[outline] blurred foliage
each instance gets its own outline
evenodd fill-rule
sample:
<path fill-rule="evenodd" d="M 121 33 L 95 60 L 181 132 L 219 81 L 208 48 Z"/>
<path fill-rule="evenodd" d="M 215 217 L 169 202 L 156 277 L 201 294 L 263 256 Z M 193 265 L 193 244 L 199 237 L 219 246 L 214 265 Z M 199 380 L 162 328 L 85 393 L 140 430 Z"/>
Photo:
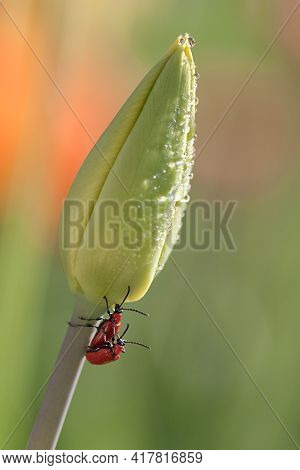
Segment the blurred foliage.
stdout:
<path fill-rule="evenodd" d="M 297 158 L 299 154 L 299 30 L 300 16 L 298 12 L 195 164 L 192 198 L 210 200 L 231 198 L 239 202 L 230 226 L 237 246 L 237 252 L 185 250 L 174 254 L 174 258 L 293 437 L 300 442 L 298 421 L 300 382 L 297 372 L 299 353 L 299 247 L 300 226 L 298 218 L 300 170 Z M 39 402 L 34 400 L 52 369 L 74 301 L 66 283 L 56 249 L 56 223 L 62 199 L 73 176 L 92 143 L 8 18 L 2 10 L 0 59 L 4 65 L 0 81 L 0 92 L 3 104 L 0 119 L 2 135 L 1 190 L 2 209 L 0 247 L 1 377 L 0 401 L 1 411 L 0 436 L 3 444 L 22 418 L 5 448 L 24 448 Z M 173 264 L 171 259 L 138 307 L 151 314 L 150 320 L 127 313 L 131 324 L 130 337 L 152 345 L 152 353 L 128 347 L 121 361 L 108 367 L 85 366 L 59 442 L 59 448 L 111 449 L 294 448 L 294 444 Z M 153 61 L 179 33 L 189 31 L 196 39 L 195 57 L 200 73 L 198 151 L 235 93 L 293 7 L 293 2 L 288 0 L 284 9 L 279 1 L 191 1 L 188 6 L 177 0 L 142 2 L 131 0 L 114 6 L 111 2 L 28 1 L 6 3 L 10 12 L 92 136 L 97 137 Z"/>

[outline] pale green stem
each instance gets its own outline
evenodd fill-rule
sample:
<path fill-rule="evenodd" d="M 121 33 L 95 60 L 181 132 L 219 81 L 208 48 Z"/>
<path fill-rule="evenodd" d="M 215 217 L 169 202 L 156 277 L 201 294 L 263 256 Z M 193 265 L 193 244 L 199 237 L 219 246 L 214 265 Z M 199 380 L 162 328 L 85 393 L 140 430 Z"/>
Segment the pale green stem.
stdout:
<path fill-rule="evenodd" d="M 91 335 L 95 331 L 91 328 L 77 328 L 69 326 L 67 331 L 53 371 L 49 379 L 45 393 L 29 439 L 27 449 L 31 450 L 44 449 L 46 450 L 55 449 L 80 375 L 85 360 L 84 356 L 86 347 L 89 343 Z M 75 323 L 79 323 L 78 317 L 83 311 L 81 306 L 77 305 L 71 319 Z"/>

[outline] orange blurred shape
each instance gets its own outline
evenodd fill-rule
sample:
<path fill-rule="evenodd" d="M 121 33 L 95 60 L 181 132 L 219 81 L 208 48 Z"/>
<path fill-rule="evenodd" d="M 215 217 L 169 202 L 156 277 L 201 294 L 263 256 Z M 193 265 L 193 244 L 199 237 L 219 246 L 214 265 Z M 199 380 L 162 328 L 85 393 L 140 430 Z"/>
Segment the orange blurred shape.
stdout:
<path fill-rule="evenodd" d="M 0 205 L 3 206 L 9 185 L 13 170 L 25 116 L 27 105 L 28 93 L 28 84 L 30 80 L 30 70 L 27 66 L 28 51 L 26 46 L 11 26 L 6 28 L 2 23 L 2 28 L 0 34 L 0 61 L 1 65 L 0 82 L 0 131 L 1 135 L 0 142 Z"/>
<path fill-rule="evenodd" d="M 119 71 L 111 61 L 101 58 L 102 70 L 97 65 L 98 61 L 85 53 L 75 59 L 68 70 L 60 69 L 55 73 L 55 57 L 51 58 L 43 36 L 36 26 L 30 33 L 30 42 L 54 80 L 53 84 L 27 45 L 12 25 L 8 24 L 6 28 L 2 27 L 0 35 L 0 61 L 1 65 L 0 84 L 0 130 L 1 134 L 0 145 L 1 158 L 0 165 L 0 209 L 5 206 L 16 163 L 25 158 L 25 167 L 28 180 L 22 180 L 23 185 L 30 184 L 30 190 L 41 185 L 43 189 L 39 204 L 45 207 L 44 213 L 45 223 L 56 230 L 61 204 L 78 169 L 97 139 L 114 116 L 128 92 L 120 77 Z M 54 84 L 62 91 L 63 98 Z"/>

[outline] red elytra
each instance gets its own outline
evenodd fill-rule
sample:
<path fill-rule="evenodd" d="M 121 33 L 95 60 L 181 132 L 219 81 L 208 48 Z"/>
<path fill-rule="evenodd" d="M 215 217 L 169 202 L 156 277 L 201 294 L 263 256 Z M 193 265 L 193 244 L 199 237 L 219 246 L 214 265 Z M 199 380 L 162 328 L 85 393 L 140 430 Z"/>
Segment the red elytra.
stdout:
<path fill-rule="evenodd" d="M 112 343 L 101 344 L 101 346 L 92 350 L 90 346 L 86 353 L 86 358 L 91 364 L 96 365 L 104 365 L 116 361 L 120 359 L 122 353 L 125 353 L 125 344 L 133 344 L 141 346 L 150 349 L 150 347 L 138 342 L 130 341 L 126 341 L 122 339 L 129 327 L 128 323 L 127 326 L 121 337 L 118 337 L 116 341 L 114 339 Z"/>
<path fill-rule="evenodd" d="M 103 345 L 97 350 L 92 351 L 90 350 L 86 352 L 86 358 L 91 364 L 96 365 L 104 365 L 109 363 L 120 359 L 121 353 L 125 351 L 123 346 L 119 344 L 114 344 L 110 343 L 109 345 Z"/>

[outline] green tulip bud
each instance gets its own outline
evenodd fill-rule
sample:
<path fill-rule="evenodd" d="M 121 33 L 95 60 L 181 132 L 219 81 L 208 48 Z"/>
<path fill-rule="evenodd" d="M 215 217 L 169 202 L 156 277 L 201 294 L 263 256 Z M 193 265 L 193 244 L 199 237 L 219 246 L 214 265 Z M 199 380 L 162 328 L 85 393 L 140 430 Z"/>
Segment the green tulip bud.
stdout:
<path fill-rule="evenodd" d="M 129 284 L 131 288 L 129 301 L 138 300 L 147 292 L 155 276 L 163 266 L 177 238 L 188 197 L 194 153 L 196 86 L 195 67 L 191 51 L 195 41 L 187 34 L 178 37 L 162 60 L 155 65 L 136 88 L 88 155 L 75 178 L 65 202 L 60 225 L 60 246 L 65 271 L 72 290 L 83 295 L 90 301 L 94 302 L 106 295 L 114 302 L 120 301 Z"/>

